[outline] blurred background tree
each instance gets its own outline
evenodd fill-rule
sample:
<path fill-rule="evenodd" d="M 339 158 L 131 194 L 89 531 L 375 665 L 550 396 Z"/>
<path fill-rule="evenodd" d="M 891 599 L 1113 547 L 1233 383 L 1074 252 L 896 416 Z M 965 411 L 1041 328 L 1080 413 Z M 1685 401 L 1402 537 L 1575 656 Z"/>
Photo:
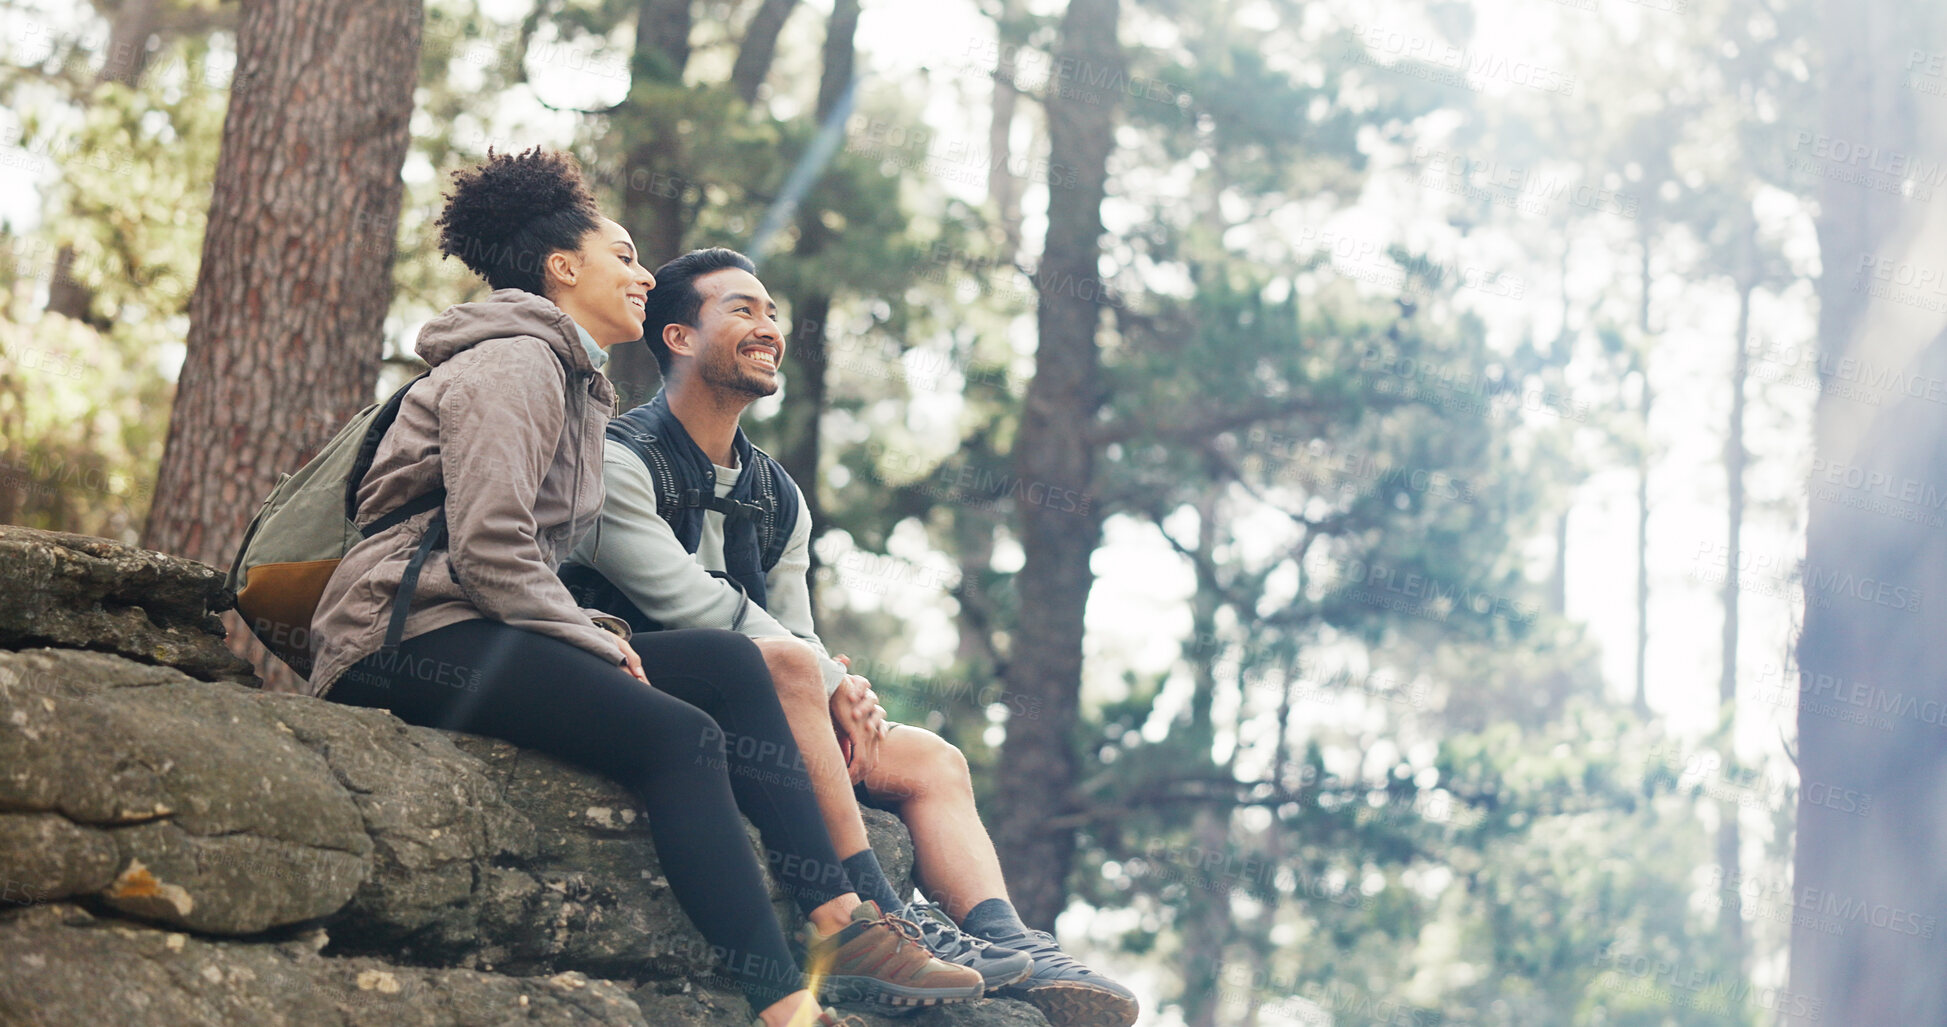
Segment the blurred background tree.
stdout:
<path fill-rule="evenodd" d="M 850 0 L 426 0 L 417 31 L 401 150 L 374 146 L 346 172 L 398 210 L 333 189 L 269 214 L 311 245 L 250 258 L 205 229 L 229 152 L 223 112 L 239 100 L 239 34 L 277 5 L 190 0 L 97 0 L 77 11 L 13 5 L 0 77 L 25 202 L 8 207 L 0 334 L 1 509 L 9 521 L 149 541 L 220 563 L 255 501 L 358 404 L 414 372 L 413 333 L 438 310 L 485 293 L 430 237 L 447 172 L 499 151 L 546 143 L 577 152 L 602 200 L 656 263 L 696 245 L 746 248 L 791 318 L 784 391 L 746 421 L 806 489 L 816 520 L 821 633 L 875 681 L 897 717 L 941 730 L 967 750 L 1022 911 L 1139 984 L 1159 1023 L 1759 1024 L 1779 1019 L 1782 989 L 1820 1001 L 1826 1022 L 1935 1022 L 1924 943 L 1845 915 L 1854 905 L 1934 916 L 1945 902 L 1900 882 L 1924 877 L 1937 812 L 1925 741 L 1799 709 L 1795 640 L 1808 512 L 1816 527 L 1808 567 L 1929 587 L 1906 565 L 1934 539 L 1926 528 L 1807 499 L 1815 400 L 1823 454 L 1940 436 L 1903 420 L 1851 423 L 1897 400 L 1898 382 L 1837 369 L 1871 319 L 1923 309 L 1860 283 L 1931 241 L 1941 28 L 1916 0 L 1887 3 L 1871 19 L 1813 0 L 1290 2 L 1286 0 L 976 0 L 920 14 Z M 190 449 L 239 464 L 170 478 L 206 501 L 150 509 L 167 436 L 251 423 L 255 400 L 192 401 L 197 389 L 237 384 L 196 355 L 290 344 L 290 331 L 210 286 L 312 266 L 379 285 L 312 343 L 334 379 L 257 383 L 306 401 L 256 456 L 216 439 Z M 1923 621 L 1846 608 L 1807 616 L 1806 662 L 1834 675 L 1880 648 L 1913 654 L 1901 682 L 1928 680 Z M 626 407 L 654 394 L 654 362 L 635 344 L 610 366 Z M 1850 867 L 1905 844 L 1901 874 L 1870 886 Z M 1865 820 L 1830 806 L 1834 785 L 1894 806 Z M 1803 910 L 1795 884 L 1815 881 L 1844 906 Z M 1909 448 L 1898 473 L 1923 482 L 1931 451 Z M 1832 157 L 1831 140 L 1912 161 Z M 1851 557 L 1861 535 L 1883 543 L 1882 566 Z M 1895 317 L 1881 339 L 1934 339 Z"/>

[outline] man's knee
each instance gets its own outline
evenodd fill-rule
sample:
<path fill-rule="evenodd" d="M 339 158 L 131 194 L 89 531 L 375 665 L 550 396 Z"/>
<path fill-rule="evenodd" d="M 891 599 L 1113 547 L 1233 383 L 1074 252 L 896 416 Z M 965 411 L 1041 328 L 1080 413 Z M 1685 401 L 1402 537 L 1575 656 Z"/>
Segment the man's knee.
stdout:
<path fill-rule="evenodd" d="M 908 725 L 901 725 L 894 733 L 900 736 L 898 750 L 900 757 L 891 769 L 893 779 L 887 782 L 891 797 L 904 798 L 944 794 L 971 794 L 972 788 L 970 768 L 964 754 L 954 745 L 933 732 Z"/>
<path fill-rule="evenodd" d="M 815 702 L 822 706 L 826 700 L 823 678 L 823 670 L 815 650 L 797 638 L 765 638 L 757 640 L 757 645 L 769 670 L 782 702 Z"/>

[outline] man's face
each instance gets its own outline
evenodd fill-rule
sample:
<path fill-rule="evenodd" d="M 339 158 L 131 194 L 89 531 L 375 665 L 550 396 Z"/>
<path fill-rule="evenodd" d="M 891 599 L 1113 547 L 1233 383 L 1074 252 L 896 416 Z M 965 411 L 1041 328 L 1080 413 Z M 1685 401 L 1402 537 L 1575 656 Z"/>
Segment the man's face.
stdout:
<path fill-rule="evenodd" d="M 694 284 L 701 298 L 696 327 L 691 333 L 694 370 L 700 381 L 720 391 L 744 394 L 753 399 L 774 394 L 778 388 L 777 373 L 787 345 L 777 318 L 777 307 L 760 281 L 748 272 L 733 268 L 712 272 L 696 279 Z"/>

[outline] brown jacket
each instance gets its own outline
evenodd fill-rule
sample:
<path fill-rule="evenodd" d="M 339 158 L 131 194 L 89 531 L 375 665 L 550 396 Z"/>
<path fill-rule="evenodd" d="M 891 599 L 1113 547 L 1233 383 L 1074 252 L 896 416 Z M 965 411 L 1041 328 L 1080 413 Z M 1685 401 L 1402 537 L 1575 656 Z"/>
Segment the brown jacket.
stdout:
<path fill-rule="evenodd" d="M 415 348 L 433 371 L 410 389 L 358 492 L 360 524 L 444 483 L 448 541 L 423 564 L 403 635 L 407 639 L 464 620 L 487 618 L 558 639 L 620 664 L 616 637 L 601 628 L 571 598 L 554 570 L 596 520 L 603 500 L 603 433 L 614 406 L 613 386 L 592 366 L 571 318 L 543 296 L 506 288 L 479 302 L 456 305 L 426 324 Z M 403 571 L 437 511 L 428 511 L 352 546 L 326 586 L 311 627 L 318 650 L 308 692 L 322 697 L 353 664 L 380 649 Z M 443 676 L 465 679 L 468 668 Z"/>

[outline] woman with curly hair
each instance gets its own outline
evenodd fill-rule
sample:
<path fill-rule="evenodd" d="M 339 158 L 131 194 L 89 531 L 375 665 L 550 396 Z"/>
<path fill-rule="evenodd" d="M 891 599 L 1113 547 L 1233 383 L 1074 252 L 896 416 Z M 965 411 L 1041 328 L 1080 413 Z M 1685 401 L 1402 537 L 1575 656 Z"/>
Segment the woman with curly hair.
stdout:
<path fill-rule="evenodd" d="M 645 808 L 660 862 L 673 893 L 766 1027 L 839 1023 L 809 992 L 769 903 L 761 871 L 736 811 L 745 810 L 764 836 L 776 876 L 810 920 L 803 934 L 812 970 L 838 998 L 902 1005 L 971 1000 L 984 990 L 978 972 L 936 960 L 917 943 L 917 929 L 859 900 L 835 855 L 764 661 L 750 638 L 723 630 L 664 631 L 642 637 L 639 657 L 623 624 L 577 607 L 554 570 L 597 519 L 603 496 L 602 445 L 615 394 L 598 369 L 608 347 L 641 337 L 646 295 L 655 286 L 624 228 L 601 215 L 571 156 L 534 149 L 459 171 L 439 223 L 441 252 L 460 259 L 495 289 L 485 300 L 451 307 L 424 326 L 415 349 L 433 370 L 409 390 L 358 491 L 358 522 L 368 525 L 417 497 L 444 488 L 444 503 L 390 525 L 355 544 L 332 575 L 311 625 L 319 646 L 311 692 L 334 701 L 389 710 L 410 723 L 495 737 L 590 768 L 630 788 Z"/>

